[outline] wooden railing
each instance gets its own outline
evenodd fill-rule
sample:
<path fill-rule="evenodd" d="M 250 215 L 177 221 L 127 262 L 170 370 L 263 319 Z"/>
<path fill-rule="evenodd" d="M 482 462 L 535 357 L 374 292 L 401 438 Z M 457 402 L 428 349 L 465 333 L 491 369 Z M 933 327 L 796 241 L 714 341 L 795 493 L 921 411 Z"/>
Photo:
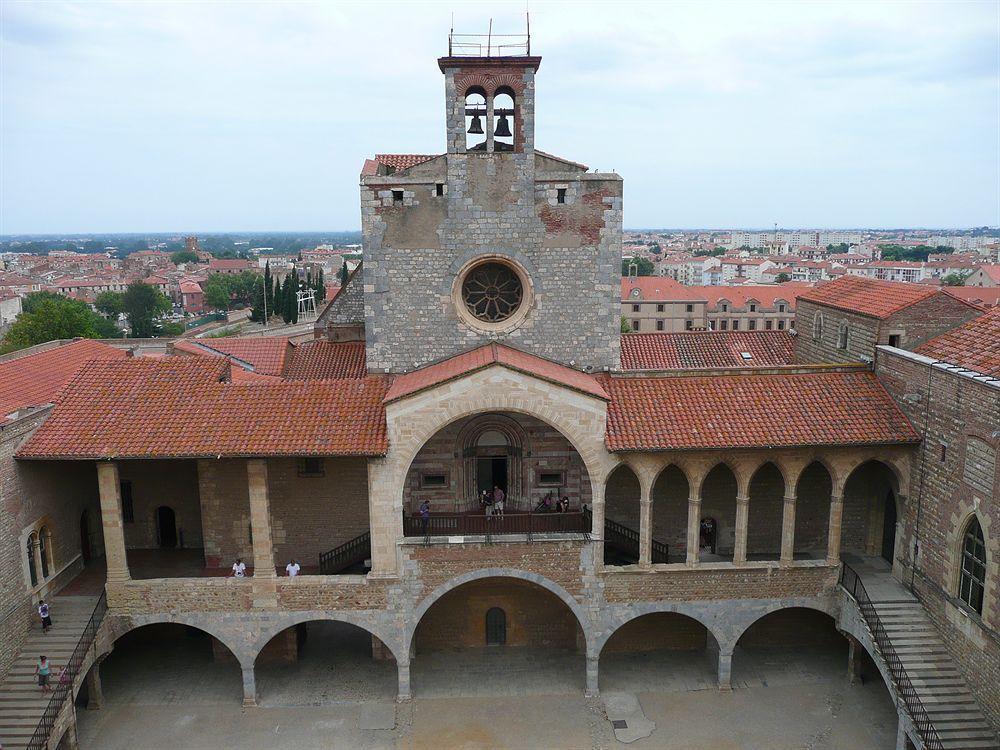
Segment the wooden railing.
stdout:
<path fill-rule="evenodd" d="M 472 535 L 490 537 L 505 534 L 525 534 L 530 538 L 533 534 L 589 532 L 590 526 L 583 512 L 547 512 L 543 513 L 506 513 L 502 515 L 468 514 L 431 514 L 426 520 L 417 515 L 404 516 L 404 537 L 459 536 Z"/>
<path fill-rule="evenodd" d="M 943 750 L 943 744 L 912 683 L 900 658 L 893 645 L 873 603 L 856 571 L 846 563 L 842 563 L 839 581 L 840 586 L 854 599 L 863 618 L 888 668 L 896 688 L 897 704 L 902 703 L 920 736 L 926 750 Z"/>
<path fill-rule="evenodd" d="M 60 712 L 67 698 L 72 696 L 72 687 L 89 650 L 93 643 L 107 609 L 106 592 L 102 594 L 65 668 L 65 673 L 59 675 L 51 697 L 39 723 L 27 745 L 28 750 L 43 750 L 48 747 L 50 735 Z"/>

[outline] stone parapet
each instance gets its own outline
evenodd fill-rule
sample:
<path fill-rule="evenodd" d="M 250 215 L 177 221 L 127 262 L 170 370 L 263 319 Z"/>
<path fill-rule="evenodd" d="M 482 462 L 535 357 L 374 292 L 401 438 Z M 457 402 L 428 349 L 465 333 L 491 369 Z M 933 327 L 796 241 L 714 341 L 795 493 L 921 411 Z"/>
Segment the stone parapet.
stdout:
<path fill-rule="evenodd" d="M 205 578 L 168 578 L 133 580 L 118 582 L 109 581 L 107 585 L 108 605 L 114 614 L 142 614 L 168 612 L 236 612 L 250 610 L 252 600 L 252 578 Z"/>

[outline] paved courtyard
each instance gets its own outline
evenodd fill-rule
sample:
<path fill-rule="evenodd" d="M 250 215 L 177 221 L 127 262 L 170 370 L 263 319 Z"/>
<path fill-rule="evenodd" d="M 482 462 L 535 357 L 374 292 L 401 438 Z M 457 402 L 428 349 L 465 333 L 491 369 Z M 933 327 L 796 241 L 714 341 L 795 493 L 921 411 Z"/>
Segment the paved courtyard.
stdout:
<path fill-rule="evenodd" d="M 845 657 L 818 649 L 790 654 L 776 651 L 736 652 L 733 692 L 721 693 L 714 688 L 711 670 L 703 654 L 666 652 L 637 655 L 607 655 L 602 661 L 602 689 L 633 692 L 656 729 L 651 736 L 627 746 L 616 741 L 599 703 L 583 698 L 583 660 L 576 654 L 514 649 L 416 657 L 413 669 L 415 700 L 398 708 L 395 730 L 363 730 L 363 712 L 378 703 L 389 706 L 395 678 L 393 664 L 371 661 L 363 633 L 341 642 L 331 637 L 341 630 L 311 632 L 298 665 L 259 667 L 260 708 L 242 710 L 239 670 L 234 663 L 213 663 L 205 639 L 185 638 L 150 650 L 147 643 L 122 650 L 103 667 L 105 709 L 79 712 L 81 746 L 86 750 L 165 750 L 237 747 L 243 750 L 397 749 L 566 749 L 622 748 L 684 750 L 890 750 L 895 747 L 896 715 L 887 692 L 876 676 L 857 686 L 847 684 Z"/>

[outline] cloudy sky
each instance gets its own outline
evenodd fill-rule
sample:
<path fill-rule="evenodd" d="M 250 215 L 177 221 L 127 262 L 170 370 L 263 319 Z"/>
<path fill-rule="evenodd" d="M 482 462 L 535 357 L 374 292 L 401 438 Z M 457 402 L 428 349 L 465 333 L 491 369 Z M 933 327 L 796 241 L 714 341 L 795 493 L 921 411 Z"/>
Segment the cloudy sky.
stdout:
<path fill-rule="evenodd" d="M 537 79 L 537 147 L 625 177 L 627 227 L 749 227 L 968 226 L 1000 224 L 1000 4 L 996 0 L 931 2 L 530 2 L 533 51 L 544 58 Z M 525 1 L 503 2 L 80 2 L 0 0 L 0 233 L 356 229 L 359 225 L 357 177 L 364 157 L 379 152 L 434 153 L 444 151 L 443 80 L 434 60 L 445 52 L 452 11 L 457 31 L 484 32 L 491 16 L 496 32 L 520 32 Z"/>

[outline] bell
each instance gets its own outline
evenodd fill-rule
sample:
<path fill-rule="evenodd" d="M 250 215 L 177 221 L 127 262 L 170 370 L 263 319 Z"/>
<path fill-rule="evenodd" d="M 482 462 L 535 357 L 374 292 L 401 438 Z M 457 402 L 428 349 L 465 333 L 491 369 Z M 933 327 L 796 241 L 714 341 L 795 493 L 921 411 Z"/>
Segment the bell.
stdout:
<path fill-rule="evenodd" d="M 494 135 L 498 137 L 508 137 L 512 136 L 508 123 L 506 115 L 501 115 L 497 124 Z"/>
<path fill-rule="evenodd" d="M 468 130 L 468 134 L 483 134 L 483 130 L 479 114 L 473 117 L 472 121 Z"/>

